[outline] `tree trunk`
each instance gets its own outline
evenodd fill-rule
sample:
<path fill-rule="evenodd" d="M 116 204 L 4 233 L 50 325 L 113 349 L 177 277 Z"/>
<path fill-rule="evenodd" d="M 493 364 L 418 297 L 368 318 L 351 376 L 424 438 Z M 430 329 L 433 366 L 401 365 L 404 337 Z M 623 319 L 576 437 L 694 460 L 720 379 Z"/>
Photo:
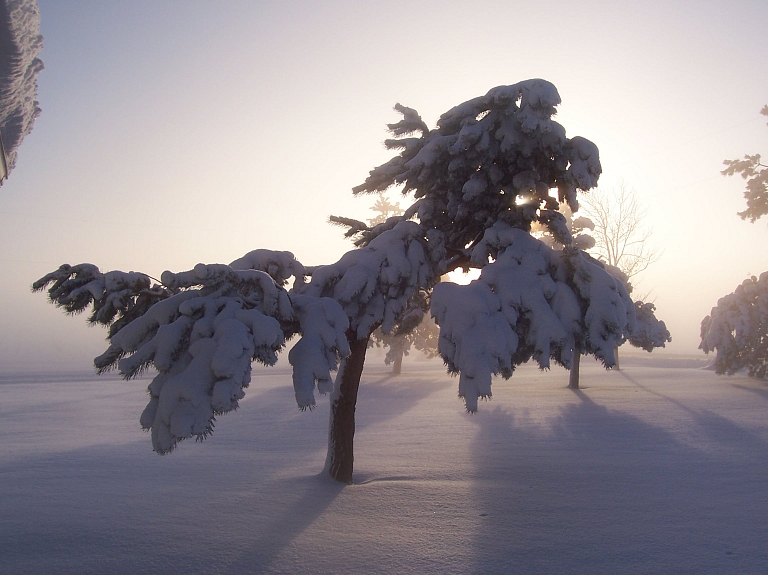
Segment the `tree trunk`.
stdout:
<path fill-rule="evenodd" d="M 394 362 L 392 372 L 395 376 L 401 374 L 403 358 L 403 354 L 402 352 L 397 355 L 397 356 Z"/>
<path fill-rule="evenodd" d="M 328 448 L 325 470 L 336 480 L 343 483 L 351 484 L 354 458 L 353 453 L 353 441 L 355 429 L 355 413 L 358 390 L 368 344 L 368 338 L 362 339 L 355 339 L 355 334 L 349 334 L 351 355 L 343 360 L 336 378 L 334 389 L 331 398 L 331 403 Z"/>
<path fill-rule="evenodd" d="M 619 352 L 619 345 L 615 343 L 615 358 L 616 362 L 614 366 L 617 371 L 620 371 Z"/>
<path fill-rule="evenodd" d="M 570 371 L 569 384 L 568 386 L 570 389 L 577 390 L 579 389 L 579 369 L 581 353 L 577 350 L 574 350 L 574 355 L 573 360 L 572 367 Z"/>

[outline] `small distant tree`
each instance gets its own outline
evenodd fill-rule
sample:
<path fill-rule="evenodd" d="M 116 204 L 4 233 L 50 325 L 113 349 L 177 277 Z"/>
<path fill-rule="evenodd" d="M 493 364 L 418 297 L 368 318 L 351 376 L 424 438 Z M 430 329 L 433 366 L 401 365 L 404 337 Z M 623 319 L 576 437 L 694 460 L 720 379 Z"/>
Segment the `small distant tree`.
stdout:
<path fill-rule="evenodd" d="M 403 322 L 399 329 L 390 334 L 383 332 L 380 327 L 374 330 L 369 341 L 369 347 L 382 347 L 386 349 L 385 364 L 392 365 L 392 374 L 399 375 L 402 371 L 402 364 L 404 357 L 408 356 L 412 347 L 422 353 L 428 358 L 433 358 L 438 355 L 437 344 L 439 333 L 439 328 L 429 314 L 426 293 L 423 297 L 414 299 L 410 304 L 410 309 L 406 313 L 407 321 Z M 393 203 L 381 192 L 370 210 L 377 212 L 376 216 L 367 220 L 369 228 L 384 223 L 391 217 L 401 216 L 404 211 L 398 202 Z"/>
<path fill-rule="evenodd" d="M 582 352 L 592 354 L 610 368 L 615 363 L 614 344 L 625 339 L 648 349 L 664 345 L 664 340 L 652 340 L 653 326 L 664 325 L 651 314 L 639 314 L 623 285 L 606 272 L 603 265 L 573 245 L 559 205 L 578 210 L 577 192 L 595 187 L 601 170 L 596 146 L 582 137 L 566 138 L 565 129 L 552 119 L 561 98 L 552 83 L 537 79 L 495 88 L 444 113 L 434 129 L 429 129 L 415 110 L 397 104 L 403 120 L 388 126 L 394 137 L 385 144 L 397 154 L 377 169 L 353 193 L 380 193 L 395 185 L 414 200 L 404 213 L 374 226 L 337 216 L 357 246 L 332 264 L 307 269 L 290 253 L 258 249 L 229 264 L 197 265 L 192 271 L 163 273 L 159 283 L 144 273 L 102 272 L 92 264 L 64 265 L 32 284 L 34 290 L 48 289 L 49 300 L 71 314 L 92 307 L 89 321 L 109 327 L 109 348 L 94 361 L 100 372 L 116 367 L 127 379 L 152 366 L 159 372 L 149 385 L 150 400 L 140 420 L 158 453 L 168 453 L 187 437 L 206 438 L 213 430 L 215 418 L 236 408 L 249 383 L 253 359 L 272 366 L 288 338 L 298 337 L 289 354 L 296 400 L 300 410 L 315 406 L 314 391 L 332 394 L 326 472 L 339 481 L 352 482 L 356 402 L 369 339 L 377 327 L 387 334 L 404 331 L 428 294 L 430 310 L 440 328 L 438 349 L 450 372 L 459 375 L 459 393 L 471 413 L 477 410 L 478 400 L 490 397 L 493 374 L 510 377 L 517 366 L 534 358 L 543 370 L 554 361 L 569 369 Z M 443 275 L 460 268 L 481 268 L 480 277 L 466 286 L 438 281 Z M 530 234 L 532 223 L 543 224 L 565 248 L 555 251 Z"/>
<path fill-rule="evenodd" d="M 372 333 L 369 343 L 369 347 L 382 347 L 386 349 L 385 364 L 392 365 L 392 374 L 399 375 L 402 371 L 402 363 L 404 358 L 410 354 L 411 349 L 415 349 L 429 359 L 438 357 L 439 328 L 429 313 L 429 307 L 426 301 L 426 293 L 422 297 L 416 298 L 399 327 L 391 333 L 384 333 L 379 327 Z"/>
<path fill-rule="evenodd" d="M 714 364 L 716 373 L 732 375 L 744 368 L 750 376 L 768 380 L 768 271 L 758 277 L 753 276 L 747 279 L 732 293 L 721 298 L 701 324 L 701 342 L 699 348 L 706 353 L 716 352 Z M 743 219 L 749 219 L 751 224 L 768 213 L 768 166 L 762 165 L 760 154 L 747 155 L 741 160 L 724 160 L 726 167 L 721 173 L 727 176 L 739 174 L 747 181 L 744 195 L 748 208 L 738 214 Z M 763 106 L 761 114 L 768 116 L 768 106 Z"/>
<path fill-rule="evenodd" d="M 374 204 L 370 209 L 377 213 L 375 216 L 367 220 L 368 226 L 371 227 L 384 223 L 391 217 L 401 216 L 404 211 L 399 202 L 392 203 L 383 193 L 380 193 L 377 198 Z"/>

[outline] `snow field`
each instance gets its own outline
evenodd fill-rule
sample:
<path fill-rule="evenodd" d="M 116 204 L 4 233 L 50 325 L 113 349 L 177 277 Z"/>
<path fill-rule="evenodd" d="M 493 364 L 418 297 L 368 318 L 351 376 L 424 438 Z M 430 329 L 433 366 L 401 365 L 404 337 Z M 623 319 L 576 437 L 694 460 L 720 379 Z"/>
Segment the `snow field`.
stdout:
<path fill-rule="evenodd" d="M 286 368 L 258 369 L 238 412 L 219 418 L 214 435 L 200 445 L 185 440 L 175 452 L 162 458 L 152 453 L 148 434 L 140 432 L 137 419 L 144 406 L 146 380 L 127 382 L 88 375 L 57 378 L 0 376 L 0 572 L 4 574 L 173 573 L 197 574 L 276 573 L 765 573 L 768 569 L 768 490 L 765 480 L 768 457 L 768 387 L 744 376 L 718 377 L 712 372 L 651 356 L 646 359 L 622 358 L 622 372 L 606 372 L 593 361 L 582 362 L 582 391 L 566 390 L 567 372 L 557 367 L 546 373 L 526 364 L 509 380 L 494 379 L 494 397 L 470 417 L 457 397 L 457 380 L 446 376 L 438 363 L 406 361 L 403 375 L 393 378 L 384 367 L 370 366 L 363 375 L 357 413 L 355 485 L 343 486 L 318 475 L 325 459 L 328 403 L 321 397 L 314 412 L 297 411 L 289 372 Z"/>

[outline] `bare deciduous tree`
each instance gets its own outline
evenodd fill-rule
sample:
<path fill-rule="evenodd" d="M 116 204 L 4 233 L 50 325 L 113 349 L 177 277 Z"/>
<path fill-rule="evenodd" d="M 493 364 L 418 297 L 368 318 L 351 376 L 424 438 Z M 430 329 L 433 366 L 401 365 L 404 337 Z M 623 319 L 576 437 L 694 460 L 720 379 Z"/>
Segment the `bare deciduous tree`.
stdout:
<path fill-rule="evenodd" d="M 636 192 L 622 181 L 616 190 L 594 189 L 583 200 L 581 212 L 591 220 L 595 227 L 590 232 L 596 243 L 589 251 L 606 264 L 609 272 L 624 283 L 629 293 L 633 292 L 632 278 L 644 271 L 661 256 L 659 250 L 649 242 L 653 232 L 652 228 L 646 225 L 647 208 L 638 197 Z M 635 299 L 642 302 L 648 300 L 651 292 L 647 292 Z M 616 345 L 616 369 L 620 369 L 618 345 Z"/>
<path fill-rule="evenodd" d="M 612 190 L 594 189 L 582 201 L 581 212 L 594 222 L 593 236 L 596 244 L 589 250 L 605 263 L 622 271 L 630 280 L 658 260 L 661 254 L 658 249 L 649 242 L 653 232 L 652 228 L 646 224 L 647 208 L 641 201 L 634 190 L 622 182 L 617 189 Z"/>

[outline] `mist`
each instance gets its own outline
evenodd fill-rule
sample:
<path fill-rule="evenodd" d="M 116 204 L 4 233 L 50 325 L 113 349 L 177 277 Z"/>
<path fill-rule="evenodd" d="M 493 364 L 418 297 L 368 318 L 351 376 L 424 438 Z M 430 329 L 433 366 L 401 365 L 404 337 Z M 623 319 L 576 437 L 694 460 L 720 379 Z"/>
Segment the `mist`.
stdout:
<path fill-rule="evenodd" d="M 717 301 L 747 277 L 768 270 L 765 224 L 741 222 L 743 180 L 720 176 L 723 160 L 764 151 L 768 127 L 758 112 L 768 99 L 768 76 L 764 59 L 768 43 L 762 28 L 768 8 L 761 2 L 709 3 L 705 9 L 688 2 L 620 6 L 602 2 L 509 5 L 487 2 L 473 3 L 474 18 L 461 3 L 387 4 L 235 2 L 223 7 L 203 2 L 112 2 L 104 4 L 40 1 L 44 70 L 40 75 L 38 98 L 43 112 L 18 151 L 17 165 L 0 192 L 0 259 L 9 271 L 0 294 L 0 363 L 9 370 L 88 366 L 105 347 L 105 332 L 64 316 L 28 289 L 33 281 L 64 263 L 92 262 L 102 269 L 136 270 L 158 277 L 166 269 L 181 271 L 200 263 L 228 262 L 255 248 L 290 250 L 307 266 L 333 262 L 351 246 L 326 219 L 332 213 L 366 220 L 375 197 L 354 198 L 350 190 L 390 156 L 382 145 L 395 102 L 416 108 L 431 127 L 448 108 L 497 86 L 537 76 L 553 82 L 560 92 L 559 123 L 598 144 L 604 172 L 599 187 L 609 189 L 626 181 L 648 207 L 647 220 L 663 256 L 639 277 L 673 336 L 670 345 L 653 353 L 697 354 L 699 323 Z"/>

